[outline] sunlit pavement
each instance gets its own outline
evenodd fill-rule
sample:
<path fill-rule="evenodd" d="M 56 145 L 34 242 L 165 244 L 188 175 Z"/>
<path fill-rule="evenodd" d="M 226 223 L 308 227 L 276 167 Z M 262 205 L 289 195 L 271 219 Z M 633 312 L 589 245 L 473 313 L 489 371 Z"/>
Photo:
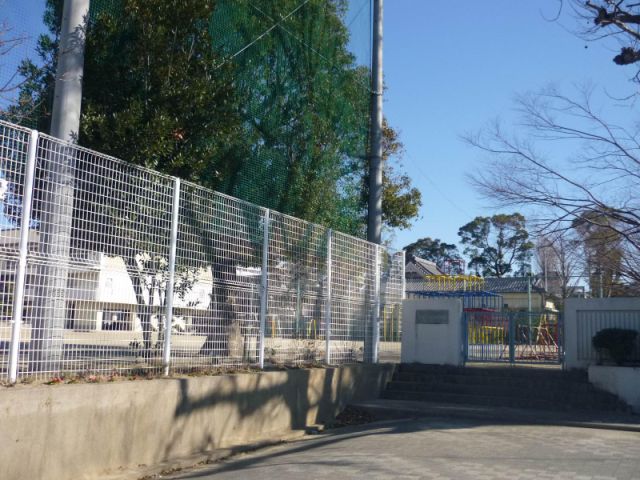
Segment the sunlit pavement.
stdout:
<path fill-rule="evenodd" d="M 583 428 L 530 425 L 503 425 L 463 420 L 416 420 L 365 426 L 342 433 L 338 430 L 322 436 L 237 456 L 220 463 L 163 478 L 184 479 L 279 479 L 413 479 L 558 479 L 603 480 L 607 479 L 640 480 L 640 433 Z"/>

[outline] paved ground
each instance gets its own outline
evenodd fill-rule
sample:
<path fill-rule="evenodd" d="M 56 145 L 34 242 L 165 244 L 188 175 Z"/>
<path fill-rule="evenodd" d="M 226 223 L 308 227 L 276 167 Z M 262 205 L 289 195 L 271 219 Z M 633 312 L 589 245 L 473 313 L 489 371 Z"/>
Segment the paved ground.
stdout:
<path fill-rule="evenodd" d="M 247 480 L 334 479 L 438 479 L 465 480 L 499 479 L 628 480 L 640 480 L 640 433 L 583 428 L 544 426 L 498 425 L 479 421 L 455 420 L 429 420 L 399 421 L 375 427 L 366 426 L 344 433 L 334 433 L 234 457 L 221 463 L 167 478 L 180 479 L 239 479 Z"/>

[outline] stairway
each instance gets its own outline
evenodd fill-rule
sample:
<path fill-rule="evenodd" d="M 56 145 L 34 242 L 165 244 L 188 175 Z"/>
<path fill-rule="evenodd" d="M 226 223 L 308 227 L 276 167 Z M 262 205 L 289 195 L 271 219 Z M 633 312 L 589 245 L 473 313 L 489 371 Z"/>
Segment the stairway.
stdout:
<path fill-rule="evenodd" d="M 401 364 L 397 368 L 393 378 L 382 395 L 382 399 L 455 404 L 462 404 L 523 409 L 531 409 L 564 412 L 574 412 L 631 413 L 630 407 L 610 393 L 598 389 L 589 383 L 586 372 L 578 371 L 566 372 L 553 368 L 538 368 L 499 366 L 481 366 L 459 367 L 412 364 Z"/>

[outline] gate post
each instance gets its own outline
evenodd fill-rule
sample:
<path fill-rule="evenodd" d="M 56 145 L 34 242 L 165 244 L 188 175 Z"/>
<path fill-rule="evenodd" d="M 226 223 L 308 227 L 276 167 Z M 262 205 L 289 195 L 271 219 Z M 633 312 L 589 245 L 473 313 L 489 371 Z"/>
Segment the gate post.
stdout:
<path fill-rule="evenodd" d="M 467 312 L 463 311 L 462 316 L 462 356 L 463 356 L 462 361 L 462 365 L 465 366 L 468 358 L 468 344 L 469 340 L 468 335 L 468 323 Z"/>
<path fill-rule="evenodd" d="M 508 331 L 509 343 L 509 361 L 511 364 L 515 363 L 515 323 L 514 325 L 515 315 L 513 314 L 508 314 L 508 327 L 509 333 Z"/>

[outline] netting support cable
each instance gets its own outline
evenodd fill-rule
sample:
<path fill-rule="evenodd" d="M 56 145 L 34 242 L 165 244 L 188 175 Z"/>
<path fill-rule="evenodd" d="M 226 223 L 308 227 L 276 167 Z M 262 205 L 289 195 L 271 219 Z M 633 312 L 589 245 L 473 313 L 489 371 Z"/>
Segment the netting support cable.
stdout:
<path fill-rule="evenodd" d="M 174 185 L 171 223 L 170 240 L 170 246 L 168 272 L 165 297 L 165 321 L 164 334 L 163 361 L 164 375 L 169 376 L 171 353 L 171 342 L 173 314 L 175 271 L 179 210 L 180 198 L 180 188 L 181 186 L 179 178 L 174 178 Z"/>
<path fill-rule="evenodd" d="M 229 61 L 241 54 L 266 36 L 272 31 L 293 15 L 305 6 L 311 0 L 306 0 L 303 2 L 290 12 L 285 15 L 252 41 L 227 58 L 217 67 L 219 68 Z"/>
<path fill-rule="evenodd" d="M 263 218 L 263 246 L 261 272 L 260 299 L 260 314 L 259 337 L 259 367 L 264 369 L 265 339 L 266 320 L 268 303 L 268 267 L 269 243 L 270 209 L 266 209 Z"/>
<path fill-rule="evenodd" d="M 20 230 L 19 253 L 16 269 L 14 291 L 12 318 L 12 325 L 9 360 L 9 383 L 15 383 L 17 379 L 20 337 L 23 312 L 25 283 L 27 264 L 28 246 L 35 173 L 36 159 L 39 133 L 33 129 L 30 134 L 29 140 L 22 206 Z"/>
<path fill-rule="evenodd" d="M 333 232 L 331 228 L 327 232 L 327 246 L 326 269 L 326 293 L 325 316 L 325 337 L 326 347 L 325 360 L 327 365 L 331 365 L 331 334 L 332 312 L 332 252 L 332 242 Z"/>

